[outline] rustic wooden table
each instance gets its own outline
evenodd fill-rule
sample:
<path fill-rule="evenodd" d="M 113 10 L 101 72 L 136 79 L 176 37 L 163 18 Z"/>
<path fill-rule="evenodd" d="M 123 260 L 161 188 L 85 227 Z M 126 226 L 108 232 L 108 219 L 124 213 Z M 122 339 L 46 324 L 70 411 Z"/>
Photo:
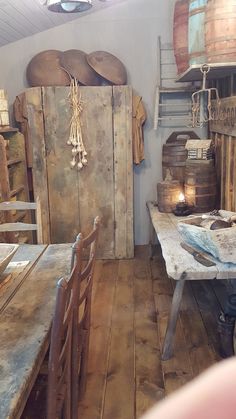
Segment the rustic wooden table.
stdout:
<path fill-rule="evenodd" d="M 160 213 L 155 202 L 148 202 L 147 206 L 150 215 L 152 227 L 161 245 L 163 257 L 165 261 L 167 274 L 177 282 L 173 296 L 171 310 L 168 323 L 163 347 L 162 358 L 164 360 L 171 358 L 173 351 L 173 343 L 176 326 L 185 282 L 187 280 L 226 279 L 236 279 L 236 264 L 228 263 L 222 263 L 213 258 L 210 254 L 208 258 L 215 262 L 215 266 L 207 267 L 196 261 L 193 256 L 183 249 L 180 244 L 183 239 L 177 229 L 177 223 L 182 217 L 177 217 L 171 213 Z"/>
<path fill-rule="evenodd" d="M 20 417 L 48 347 L 49 341 L 49 335 L 55 302 L 57 280 L 70 272 L 71 244 L 57 244 L 53 245 L 24 245 L 20 246 L 7 270 L 0 277 L 0 399 L 0 419 L 16 419 Z"/>

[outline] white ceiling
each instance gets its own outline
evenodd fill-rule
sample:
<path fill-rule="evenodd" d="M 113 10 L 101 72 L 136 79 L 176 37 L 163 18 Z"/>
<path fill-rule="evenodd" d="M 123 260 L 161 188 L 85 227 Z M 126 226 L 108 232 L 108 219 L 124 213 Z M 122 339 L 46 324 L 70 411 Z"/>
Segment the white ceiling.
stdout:
<path fill-rule="evenodd" d="M 116 3 L 123 1 L 124 0 L 111 0 L 107 3 L 101 0 L 93 0 L 93 6 L 89 11 L 81 13 L 70 13 L 66 14 L 60 13 L 55 13 L 47 10 L 46 6 L 40 4 L 40 0 L 0 0 L 0 47 L 7 44 L 42 31 L 46 30 L 90 13 L 93 13 L 103 8 L 110 7 Z"/>

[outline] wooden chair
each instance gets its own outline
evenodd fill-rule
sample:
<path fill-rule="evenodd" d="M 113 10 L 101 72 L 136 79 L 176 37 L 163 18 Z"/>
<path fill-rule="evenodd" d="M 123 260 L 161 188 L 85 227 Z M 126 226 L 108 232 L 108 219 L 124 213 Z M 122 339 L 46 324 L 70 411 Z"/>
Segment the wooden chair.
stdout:
<path fill-rule="evenodd" d="M 28 401 L 24 412 L 21 419 L 77 419 L 77 415 L 72 417 L 72 391 L 78 391 L 78 381 L 73 382 L 72 371 L 72 352 L 75 357 L 73 350 L 73 326 L 75 322 L 75 314 L 78 310 L 79 288 L 79 283 L 78 278 L 80 278 L 82 265 L 81 261 L 82 249 L 82 242 L 76 244 L 76 261 L 68 279 L 61 278 L 58 282 L 57 287 L 57 291 L 56 302 L 52 325 L 49 352 L 49 357 L 47 356 L 43 364 L 34 388 Z M 47 388 L 47 403 L 45 403 L 45 390 L 43 395 L 42 385 Z M 41 408 L 42 403 L 47 406 L 46 410 Z M 41 393 L 41 397 L 37 396 Z"/>
<path fill-rule="evenodd" d="M 73 417 L 77 418 L 78 398 L 81 398 L 86 389 L 86 384 L 88 360 L 90 330 L 91 308 L 92 289 L 95 258 L 100 222 L 99 217 L 96 217 L 94 221 L 93 231 L 86 237 L 84 239 L 81 233 L 77 236 L 72 252 L 72 262 L 71 264 L 72 270 L 76 262 L 79 247 L 81 246 L 82 250 L 82 259 L 85 254 L 86 259 L 83 264 L 81 275 L 78 276 L 79 290 L 79 297 L 73 332 L 73 344 L 74 352 L 72 352 L 72 372 L 73 382 L 77 382 L 78 388 L 76 393 L 76 386 L 74 386 L 74 391 L 72 391 L 72 403 Z"/>
<path fill-rule="evenodd" d="M 41 218 L 41 212 L 40 203 L 38 198 L 36 202 L 11 201 L 7 202 L 0 202 L 0 211 L 8 212 L 7 218 L 7 222 L 0 225 L 0 233 L 7 233 L 7 242 L 14 242 L 16 241 L 13 235 L 13 232 L 36 231 L 37 243 L 43 243 L 43 236 Z M 21 211 L 23 217 L 27 211 L 32 211 L 30 210 L 35 210 L 35 216 L 36 222 L 35 224 L 31 223 L 26 223 L 18 221 L 15 223 L 11 214 L 14 211 Z"/>

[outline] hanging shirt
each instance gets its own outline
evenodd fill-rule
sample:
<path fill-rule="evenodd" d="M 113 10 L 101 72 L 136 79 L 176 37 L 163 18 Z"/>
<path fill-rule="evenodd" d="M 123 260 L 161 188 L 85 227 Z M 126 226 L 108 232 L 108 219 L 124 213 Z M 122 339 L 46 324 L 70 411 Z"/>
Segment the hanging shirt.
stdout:
<path fill-rule="evenodd" d="M 143 129 L 143 125 L 146 120 L 146 112 L 143 104 L 142 99 L 140 96 L 133 94 L 132 117 L 132 125 L 133 147 L 133 162 L 136 164 L 140 164 L 145 157 L 144 156 L 144 148 Z"/>

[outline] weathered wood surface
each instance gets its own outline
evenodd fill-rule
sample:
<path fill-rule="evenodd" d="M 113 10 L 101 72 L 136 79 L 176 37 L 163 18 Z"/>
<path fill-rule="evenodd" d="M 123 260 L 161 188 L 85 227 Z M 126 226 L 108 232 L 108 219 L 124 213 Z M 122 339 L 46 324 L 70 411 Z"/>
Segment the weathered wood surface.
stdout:
<path fill-rule="evenodd" d="M 219 198 L 218 207 L 227 210 L 232 211 L 236 211 L 236 137 L 230 135 L 212 132 L 211 136 L 214 140 L 215 144 L 216 164 L 217 178 L 217 185 L 219 193 Z"/>
<path fill-rule="evenodd" d="M 28 159 L 32 168 L 32 173 L 34 189 L 34 197 L 35 201 L 39 197 L 41 205 L 41 215 L 43 230 L 43 243 L 51 243 L 50 234 L 49 207 L 48 196 L 47 171 L 47 166 L 46 155 L 47 151 L 45 143 L 45 137 L 44 126 L 45 122 L 44 118 L 43 109 L 42 91 L 40 87 L 32 88 L 26 90 L 24 102 L 24 117 L 27 122 L 27 130 L 24 122 L 25 129 L 27 132 L 26 142 L 28 153 Z M 58 205 L 56 202 L 55 204 L 56 208 Z"/>
<path fill-rule="evenodd" d="M 203 250 L 207 252 L 218 260 L 224 263 L 228 262 L 236 264 L 236 227 L 224 228 L 217 230 L 212 230 L 209 228 L 204 228 L 198 225 L 195 225 L 196 220 L 200 219 L 197 217 L 193 217 L 179 222 L 177 227 L 183 238 L 187 243 Z M 228 214 L 232 214 L 236 215 L 236 213 L 230 213 Z"/>
<path fill-rule="evenodd" d="M 220 109 L 221 111 L 221 119 L 213 121 L 210 121 L 210 131 L 213 132 L 227 135 L 228 136 L 236 136 L 236 96 L 230 96 L 232 97 L 228 97 L 221 99 Z M 214 106 L 214 101 L 213 104 Z"/>
<path fill-rule="evenodd" d="M 1 286 L 0 291 L 0 313 L 3 311 L 12 297 L 17 291 L 19 287 L 25 279 L 32 268 L 38 259 L 46 248 L 46 245 L 20 245 L 17 251 L 12 260 L 13 263 L 20 262 L 24 263 L 29 262 L 23 267 L 25 269 L 19 268 L 12 270 L 10 267 L 5 270 L 0 277 L 0 282 Z"/>
<path fill-rule="evenodd" d="M 26 106 L 29 129 L 28 134 L 28 141 L 32 142 L 33 159 L 32 159 L 34 195 L 40 199 L 42 210 L 42 222 L 43 230 L 48 237 L 43 238 L 45 243 L 51 242 L 56 243 L 73 241 L 80 229 L 86 234 L 90 229 L 94 216 L 99 215 L 102 221 L 102 228 L 103 234 L 100 235 L 97 256 L 103 258 L 111 258 L 132 257 L 133 253 L 133 183 L 131 131 L 132 123 L 132 98 L 130 86 L 105 87 L 80 87 L 83 108 L 81 119 L 83 138 L 88 156 L 88 165 L 78 172 L 76 168 L 70 169 L 71 153 L 72 147 L 67 144 L 71 114 L 70 104 L 68 98 L 69 89 L 65 87 L 30 88 L 25 93 Z"/>
<path fill-rule="evenodd" d="M 133 257 L 134 253 L 133 232 L 133 178 L 132 174 L 133 170 L 132 147 L 132 127 L 130 123 L 130 120 L 132 116 L 132 89 L 128 86 L 113 86 L 113 96 L 114 108 L 113 112 L 114 132 L 114 193 L 115 217 L 115 253 L 117 258 Z"/>
<path fill-rule="evenodd" d="M 68 98 L 69 90 L 52 87 L 48 88 L 42 88 L 43 112 L 45 117 L 44 128 L 44 135 L 46 154 L 45 162 L 47 173 L 47 185 L 50 225 L 50 233 L 52 243 L 57 243 L 74 241 L 79 231 L 79 223 L 78 202 L 79 201 L 77 183 L 77 170 L 71 170 L 70 164 L 71 156 L 71 148 L 66 144 L 69 137 L 69 125 L 71 114 Z M 40 197 L 42 191 L 35 189 L 36 194 Z"/>
<path fill-rule="evenodd" d="M 70 269 L 71 249 L 71 244 L 62 244 L 60 245 L 50 245 L 45 251 L 38 261 L 22 281 L 21 285 L 6 306 L 0 317 L 0 338 L 1 342 L 0 353 L 0 366 L 1 370 L 0 381 L 0 418 L 18 419 L 21 414 L 28 396 L 48 347 L 48 338 L 54 309 L 56 294 L 56 285 L 59 278 L 68 274 Z M 43 246 L 38 246 L 42 250 Z"/>
<path fill-rule="evenodd" d="M 101 234 L 99 235 L 97 257 L 110 258 L 115 256 L 114 235 L 114 223 L 115 219 L 114 196 L 114 150 L 113 127 L 112 100 L 112 87 L 106 87 L 102 88 L 96 87 L 91 88 L 87 87 L 81 88 L 81 92 L 83 105 L 82 120 L 82 130 L 85 147 L 88 154 L 88 164 L 78 174 L 79 212 L 81 229 L 86 235 L 90 230 L 93 219 L 98 214 L 101 219 Z"/>
<path fill-rule="evenodd" d="M 167 272 L 170 277 L 176 280 L 184 279 L 187 280 L 216 279 L 232 279 L 236 278 L 236 264 L 228 263 L 221 263 L 210 255 L 208 259 L 212 259 L 216 264 L 216 266 L 206 267 L 198 262 L 187 252 L 179 245 L 183 239 L 177 229 L 177 222 L 181 220 L 181 217 L 177 217 L 172 214 L 159 212 L 157 206 L 151 202 L 147 203 L 152 223 L 162 248 L 163 255 L 166 265 Z"/>
<path fill-rule="evenodd" d="M 85 419 L 104 419 L 108 417 L 108 412 L 115 413 L 108 418 L 123 419 L 140 419 L 141 415 L 166 395 L 175 391 L 220 359 L 214 344 L 218 338 L 215 318 L 218 314 L 218 308 L 214 302 L 215 294 L 215 287 L 224 287 L 228 281 L 205 281 L 204 286 L 201 281 L 186 281 L 175 338 L 174 356 L 169 361 L 162 361 L 160 348 L 163 343 L 173 292 L 173 282 L 167 276 L 160 246 L 155 246 L 154 258 L 150 260 L 147 246 L 137 246 L 135 250 L 135 260 L 121 260 L 97 261 L 95 267 L 92 309 L 91 343 L 89 357 L 89 369 L 87 389 L 85 394 L 79 405 L 78 417 Z M 126 347 L 126 340 L 123 335 L 118 348 L 110 342 L 116 338 L 119 329 L 117 328 L 119 319 L 130 326 L 125 328 L 125 332 L 135 337 L 133 348 Z M 117 304 L 120 300 L 119 293 L 124 284 L 130 287 L 133 292 L 133 304 Z M 129 355 L 124 363 L 115 360 L 118 353 L 126 351 Z M 132 380 L 126 379 L 127 375 L 134 367 L 134 375 Z M 193 296 L 191 289 L 193 285 L 197 286 Z M 130 321 L 132 311 L 133 322 Z M 110 391 L 116 387 L 118 391 Z"/>

